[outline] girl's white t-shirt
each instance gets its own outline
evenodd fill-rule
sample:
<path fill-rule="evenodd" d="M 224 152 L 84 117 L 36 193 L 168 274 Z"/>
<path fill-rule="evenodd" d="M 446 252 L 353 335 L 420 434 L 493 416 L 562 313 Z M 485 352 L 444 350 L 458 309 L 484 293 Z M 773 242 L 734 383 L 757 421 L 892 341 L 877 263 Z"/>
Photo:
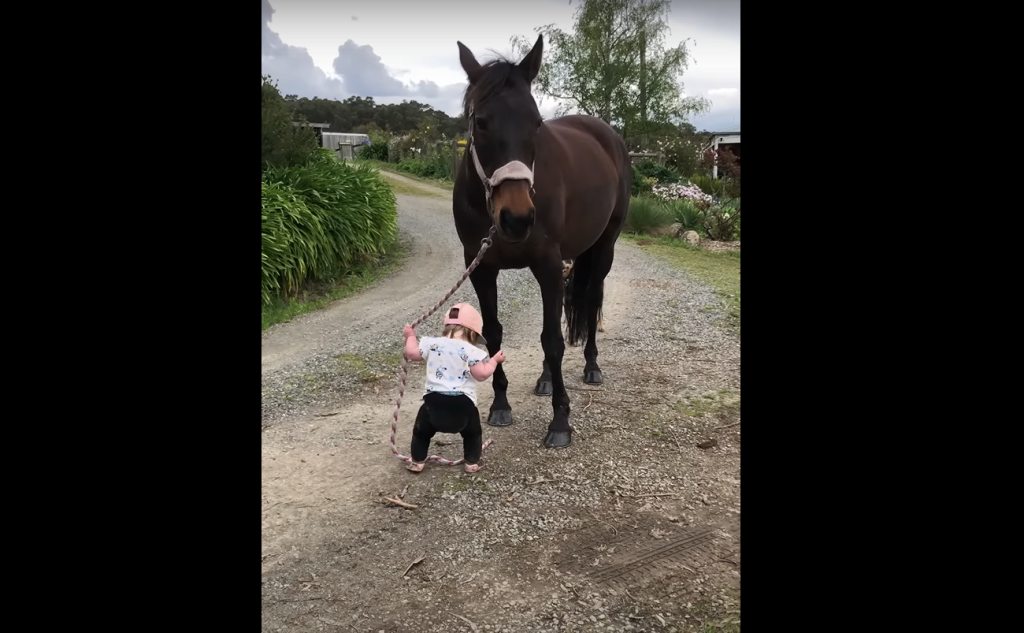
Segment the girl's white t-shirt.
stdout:
<path fill-rule="evenodd" d="M 477 401 L 476 388 L 477 381 L 471 374 L 469 368 L 480 362 L 485 362 L 490 358 L 487 352 L 462 340 L 445 337 L 422 337 L 419 342 L 419 351 L 422 359 L 426 361 L 426 380 L 424 393 L 441 393 L 447 395 L 458 395 L 463 394 L 469 397 L 475 405 Z"/>

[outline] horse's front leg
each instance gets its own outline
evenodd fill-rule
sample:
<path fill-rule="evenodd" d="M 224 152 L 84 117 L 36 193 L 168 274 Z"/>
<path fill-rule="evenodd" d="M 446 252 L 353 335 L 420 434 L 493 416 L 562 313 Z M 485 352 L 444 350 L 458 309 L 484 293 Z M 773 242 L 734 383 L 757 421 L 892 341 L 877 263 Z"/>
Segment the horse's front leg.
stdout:
<path fill-rule="evenodd" d="M 482 333 L 485 339 L 488 352 L 492 355 L 498 352 L 501 348 L 503 329 L 498 319 L 497 300 L 497 283 L 498 269 L 481 264 L 470 274 L 470 279 L 476 292 L 480 307 L 480 311 L 483 322 Z M 513 423 L 511 407 L 507 399 L 508 381 L 501 363 L 492 375 L 494 395 L 487 422 L 491 426 L 507 426 Z M 467 268 L 474 256 L 467 255 Z"/>
<path fill-rule="evenodd" d="M 565 345 L 561 327 L 561 320 L 563 309 L 563 297 L 562 262 L 559 252 L 555 249 L 538 263 L 530 268 L 540 286 L 543 303 L 543 323 L 541 341 L 544 352 L 544 364 L 541 377 L 538 382 L 536 393 L 543 391 L 545 380 L 550 381 L 547 386 L 552 396 L 553 417 L 550 423 L 544 443 L 546 447 L 568 447 L 571 442 L 572 429 L 569 423 L 570 404 L 563 380 L 562 367 Z"/>

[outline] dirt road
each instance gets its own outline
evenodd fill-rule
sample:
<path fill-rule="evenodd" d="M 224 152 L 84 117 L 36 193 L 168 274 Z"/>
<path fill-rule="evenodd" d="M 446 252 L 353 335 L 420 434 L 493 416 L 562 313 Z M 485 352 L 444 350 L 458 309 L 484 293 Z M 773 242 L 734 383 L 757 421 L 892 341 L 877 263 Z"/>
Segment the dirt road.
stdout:
<path fill-rule="evenodd" d="M 551 414 L 550 400 L 531 394 L 541 367 L 539 290 L 528 271 L 503 271 L 499 277 L 499 304 L 514 425 L 504 428 L 485 427 L 485 437 L 497 442 L 485 451 L 482 472 L 469 476 L 458 468 L 431 465 L 419 476 L 406 472 L 388 450 L 389 420 L 394 405 L 402 328 L 445 294 L 464 269 L 449 200 L 428 185 L 391 175 L 409 186 L 433 190 L 433 196 L 399 195 L 399 226 L 411 252 L 404 266 L 371 289 L 263 333 L 262 584 L 264 631 L 448 632 L 631 631 L 738 631 L 740 561 L 740 343 L 716 325 L 726 309 L 710 288 L 621 241 L 606 286 L 605 331 L 597 337 L 605 385 L 595 389 L 582 384 L 582 347 L 567 347 L 563 368 L 572 403 L 573 445 L 565 451 L 540 446 Z M 399 426 L 399 445 L 407 453 L 421 379 L 414 371 Z M 452 444 L 431 451 L 461 457 L 459 435 L 436 437 Z M 468 280 L 451 301 L 477 301 Z M 488 383 L 479 394 L 484 418 L 493 394 Z M 406 509 L 381 502 L 384 496 L 398 497 L 417 508 Z M 648 325 L 638 324 L 631 316 L 644 312 L 653 315 Z M 718 445 L 703 449 L 696 446 L 712 438 Z M 422 326 L 421 335 L 440 329 Z"/>

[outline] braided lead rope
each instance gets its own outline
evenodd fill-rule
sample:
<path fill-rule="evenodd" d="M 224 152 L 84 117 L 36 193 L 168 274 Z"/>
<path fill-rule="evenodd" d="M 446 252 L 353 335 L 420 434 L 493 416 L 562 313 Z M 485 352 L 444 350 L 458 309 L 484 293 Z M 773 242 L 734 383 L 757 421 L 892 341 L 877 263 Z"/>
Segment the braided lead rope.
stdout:
<path fill-rule="evenodd" d="M 481 248 L 477 255 L 459 280 L 441 300 L 410 325 L 414 328 L 423 323 L 443 305 L 444 305 L 476 268 L 487 250 L 492 244 L 496 227 L 492 225 L 487 236 L 481 240 Z M 401 366 L 401 372 L 398 396 L 391 426 L 390 447 L 394 456 L 404 462 L 413 462 L 412 458 L 401 454 L 397 449 L 395 441 L 400 407 L 405 388 L 409 361 L 403 352 L 403 362 Z M 453 461 L 444 458 L 438 455 L 431 455 L 424 461 L 438 463 L 442 465 L 457 465 L 464 462 L 464 458 Z M 493 441 L 489 440 L 482 444 L 482 450 L 487 448 Z"/>

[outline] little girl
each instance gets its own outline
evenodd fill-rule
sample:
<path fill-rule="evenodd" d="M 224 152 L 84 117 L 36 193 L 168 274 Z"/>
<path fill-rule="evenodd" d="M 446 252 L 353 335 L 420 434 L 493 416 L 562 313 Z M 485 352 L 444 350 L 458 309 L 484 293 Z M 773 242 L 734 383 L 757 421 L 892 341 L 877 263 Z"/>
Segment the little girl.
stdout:
<path fill-rule="evenodd" d="M 482 427 L 477 407 L 476 384 L 490 377 L 505 357 L 501 350 L 492 357 L 475 345 L 480 342 L 486 343 L 482 336 L 482 317 L 473 307 L 461 302 L 450 309 L 444 321 L 442 337 L 424 337 L 417 343 L 415 330 L 407 324 L 404 329 L 405 343 L 404 357 L 410 361 L 426 360 L 427 364 L 425 389 L 423 400 L 415 421 L 411 447 L 412 462 L 406 466 L 412 472 L 421 472 L 424 468 L 430 441 L 436 432 L 461 434 L 464 445 L 465 472 L 472 473 L 480 470 L 479 462 L 482 450 Z"/>

